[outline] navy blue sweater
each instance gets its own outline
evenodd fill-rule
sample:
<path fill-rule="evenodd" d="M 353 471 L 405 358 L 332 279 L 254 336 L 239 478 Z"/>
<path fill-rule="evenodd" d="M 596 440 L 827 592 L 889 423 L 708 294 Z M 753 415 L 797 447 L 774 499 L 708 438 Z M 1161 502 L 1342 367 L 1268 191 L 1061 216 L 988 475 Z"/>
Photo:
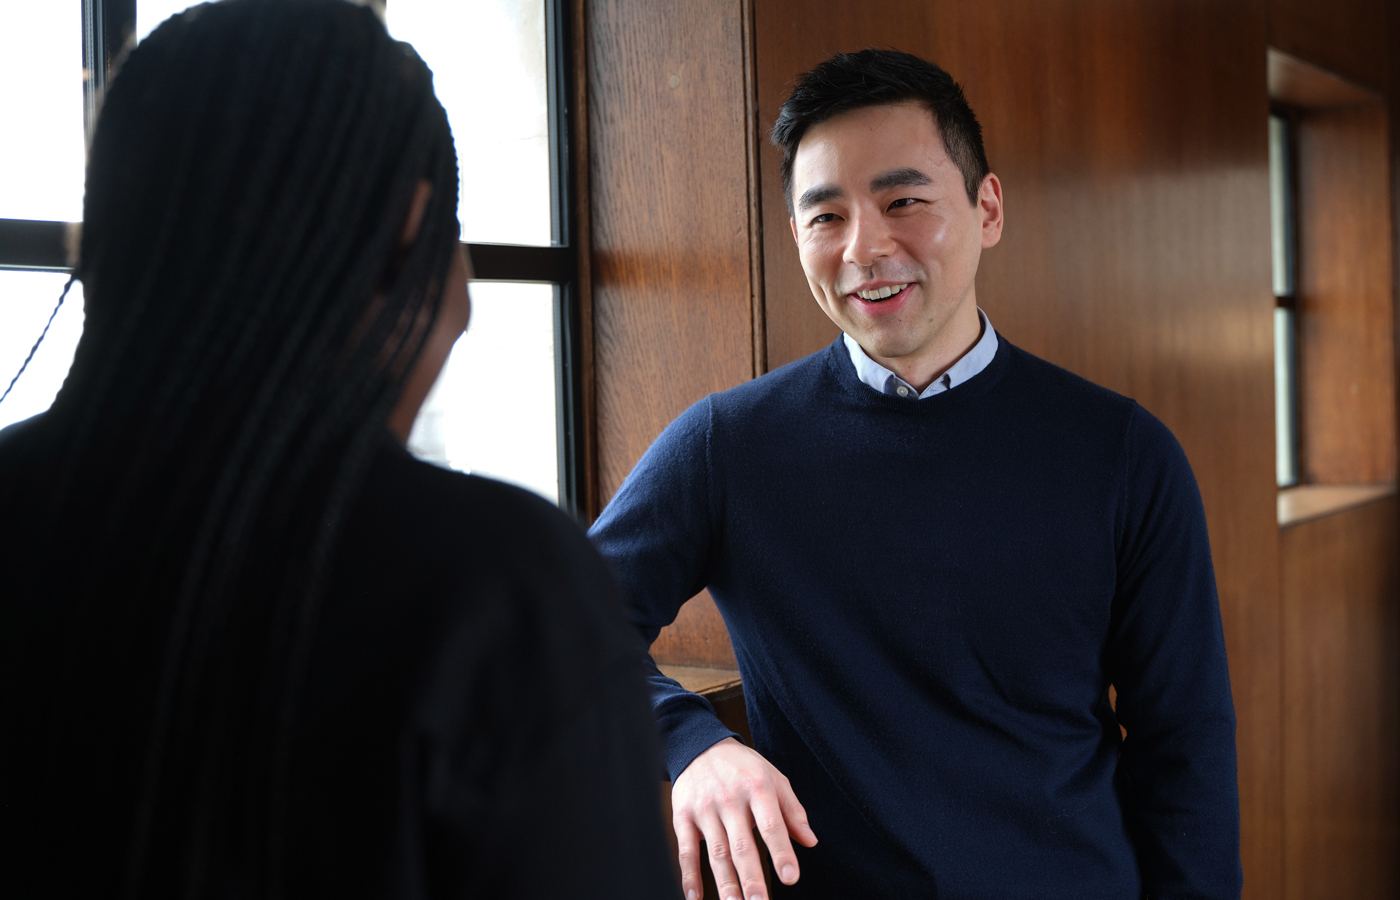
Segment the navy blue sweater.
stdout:
<path fill-rule="evenodd" d="M 964 385 L 921 401 L 885 396 L 860 383 L 842 343 L 694 405 L 665 430 L 632 472 L 591 533 L 626 590 L 630 618 L 649 644 L 689 597 L 708 586 L 734 640 L 755 747 L 788 776 L 821 843 L 798 851 L 804 876 L 785 896 L 992 898 L 1237 898 L 1241 885 L 1233 709 L 1203 508 L 1189 465 L 1170 431 L 1137 404 L 1013 347 L 1003 339 L 992 364 Z M 729 735 L 704 700 L 654 671 L 651 687 L 672 779 L 703 750 Z"/>

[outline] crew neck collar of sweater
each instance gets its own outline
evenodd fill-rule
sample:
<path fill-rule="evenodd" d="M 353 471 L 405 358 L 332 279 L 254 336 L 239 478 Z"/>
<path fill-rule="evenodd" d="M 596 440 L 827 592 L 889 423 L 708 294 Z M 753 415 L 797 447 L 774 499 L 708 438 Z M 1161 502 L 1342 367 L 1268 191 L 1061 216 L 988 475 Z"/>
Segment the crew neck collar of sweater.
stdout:
<path fill-rule="evenodd" d="M 981 333 L 974 345 L 921 392 L 890 369 L 874 361 L 848 333 L 843 338 L 859 379 L 874 389 L 887 394 L 893 393 L 905 398 L 922 399 L 960 385 L 984 369 L 994 356 L 997 345 L 996 333 L 985 313 L 979 307 L 978 312 Z"/>
<path fill-rule="evenodd" d="M 994 357 L 977 373 L 964 382 L 944 391 L 926 397 L 915 399 L 882 393 L 861 380 L 853 363 L 843 335 L 839 335 L 828 347 L 825 356 L 827 365 L 850 398 L 862 404 L 879 408 L 886 407 L 908 411 L 942 409 L 972 401 L 984 395 L 1001 380 L 1007 369 L 1014 348 L 1004 335 L 998 335 Z"/>

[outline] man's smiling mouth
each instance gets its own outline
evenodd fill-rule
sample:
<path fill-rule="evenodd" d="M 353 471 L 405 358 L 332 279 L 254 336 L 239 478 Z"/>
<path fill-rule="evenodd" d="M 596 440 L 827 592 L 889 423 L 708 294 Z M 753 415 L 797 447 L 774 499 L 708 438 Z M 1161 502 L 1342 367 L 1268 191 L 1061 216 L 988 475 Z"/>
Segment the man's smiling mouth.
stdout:
<path fill-rule="evenodd" d="M 872 290 L 862 291 L 855 292 L 856 296 L 867 301 L 878 301 L 886 299 L 899 293 L 909 286 L 907 282 L 906 284 L 891 285 Z"/>

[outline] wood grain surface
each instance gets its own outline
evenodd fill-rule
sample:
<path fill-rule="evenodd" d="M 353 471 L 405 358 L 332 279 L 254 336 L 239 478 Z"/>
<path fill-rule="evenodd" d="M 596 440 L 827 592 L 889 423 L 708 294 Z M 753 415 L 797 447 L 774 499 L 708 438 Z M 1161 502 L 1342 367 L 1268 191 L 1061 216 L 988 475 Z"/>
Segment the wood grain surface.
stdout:
<path fill-rule="evenodd" d="M 1395 484 L 1376 485 L 1303 485 L 1279 491 L 1278 500 L 1278 519 L 1280 526 L 1288 526 L 1344 511 L 1396 493 Z"/>
<path fill-rule="evenodd" d="M 608 499 L 648 445 L 682 410 L 712 391 L 725 389 L 752 377 L 752 326 L 740 0 L 711 0 L 690 4 L 639 4 L 614 1 L 591 3 L 588 16 L 591 222 L 599 479 L 602 497 Z"/>
<path fill-rule="evenodd" d="M 605 505 L 637 460 L 666 425 L 698 399 L 754 377 L 754 295 L 749 168 L 753 135 L 747 119 L 746 6 L 738 0 L 705 0 L 684 4 L 655 4 L 602 0 L 587 7 L 588 96 L 596 460 L 599 507 Z M 706 593 L 686 605 L 676 626 L 666 629 L 653 649 L 658 661 L 733 669 L 734 659 L 722 621 Z"/>
<path fill-rule="evenodd" d="M 1400 889 L 1400 780 L 1397 776 L 1400 700 L 1400 563 L 1395 552 L 1400 543 L 1399 505 L 1392 495 L 1348 511 L 1283 529 L 1282 542 L 1284 633 L 1285 900 L 1366 899 L 1394 898 Z"/>
<path fill-rule="evenodd" d="M 1268 90 L 1271 99 L 1294 107 L 1320 109 L 1333 107 L 1370 104 L 1382 99 L 1382 95 L 1354 84 L 1304 61 L 1271 47 L 1267 53 Z"/>
<path fill-rule="evenodd" d="M 1395 365 L 1393 303 L 1390 167 L 1385 104 L 1377 98 L 1363 105 L 1303 111 L 1296 121 L 1298 181 L 1298 293 L 1300 461 L 1304 481 L 1325 484 L 1361 484 L 1393 481 L 1396 468 Z"/>
<path fill-rule="evenodd" d="M 1277 898 L 1282 891 L 1280 630 L 1273 432 L 1273 368 L 1267 151 L 1266 12 L 1263 2 L 1164 2 L 888 0 L 875 17 L 866 6 L 832 0 L 762 0 L 756 6 L 759 121 L 769 126 L 794 77 L 832 53 L 882 45 L 920 54 L 945 66 L 962 84 L 984 127 L 989 158 L 1005 189 L 1006 229 L 1000 245 L 983 254 L 977 297 L 998 331 L 1015 344 L 1141 402 L 1171 428 L 1186 450 L 1205 497 L 1236 699 L 1247 898 Z M 761 172 L 769 365 L 773 367 L 822 347 L 837 333 L 815 306 L 798 263 L 777 178 L 779 153 L 767 147 Z"/>
<path fill-rule="evenodd" d="M 737 669 L 737 660 L 723 620 L 708 591 L 703 591 L 682 607 L 674 623 L 663 630 L 651 648 L 652 657 L 659 663 L 681 666 L 715 669 Z"/>
<path fill-rule="evenodd" d="M 1388 76 L 1388 56 L 1387 35 L 1389 20 L 1398 14 L 1395 4 L 1386 0 L 1268 0 L 1269 44 L 1366 87 L 1385 90 Z"/>

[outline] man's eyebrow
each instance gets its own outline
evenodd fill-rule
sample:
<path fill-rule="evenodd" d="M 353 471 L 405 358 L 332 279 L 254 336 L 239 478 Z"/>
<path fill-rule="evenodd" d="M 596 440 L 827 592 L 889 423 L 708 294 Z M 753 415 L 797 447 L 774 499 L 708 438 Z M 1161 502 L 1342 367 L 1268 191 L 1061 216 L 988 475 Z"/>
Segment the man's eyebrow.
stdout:
<path fill-rule="evenodd" d="M 841 197 L 844 193 L 837 185 L 817 185 L 804 192 L 799 199 L 797 205 L 797 210 L 803 210 L 816 204 Z"/>
<path fill-rule="evenodd" d="M 870 183 L 870 192 L 877 193 L 893 187 L 927 185 L 932 183 L 932 179 L 922 172 L 912 167 L 903 167 L 882 173 L 874 177 Z"/>

